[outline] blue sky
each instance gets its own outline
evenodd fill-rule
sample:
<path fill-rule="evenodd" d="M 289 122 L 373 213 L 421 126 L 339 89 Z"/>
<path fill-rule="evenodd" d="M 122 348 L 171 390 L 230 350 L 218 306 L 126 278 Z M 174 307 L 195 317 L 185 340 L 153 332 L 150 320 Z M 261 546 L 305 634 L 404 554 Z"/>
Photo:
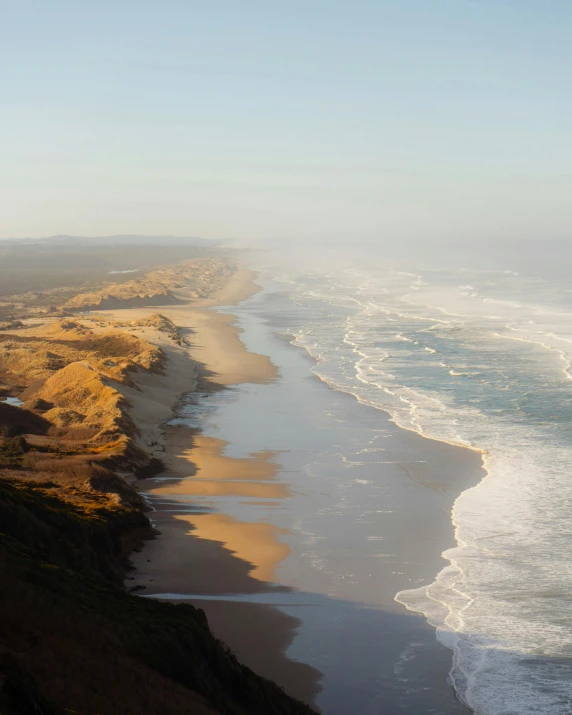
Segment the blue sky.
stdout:
<path fill-rule="evenodd" d="M 228 237 L 377 238 L 385 240 L 569 237 L 572 223 L 572 53 L 569 40 L 572 23 L 572 4 L 567 0 L 448 0 L 340 1 L 164 0 L 64 1 L 0 0 L 0 153 L 0 236 L 41 236 L 59 232 L 92 235 L 131 232 Z"/>

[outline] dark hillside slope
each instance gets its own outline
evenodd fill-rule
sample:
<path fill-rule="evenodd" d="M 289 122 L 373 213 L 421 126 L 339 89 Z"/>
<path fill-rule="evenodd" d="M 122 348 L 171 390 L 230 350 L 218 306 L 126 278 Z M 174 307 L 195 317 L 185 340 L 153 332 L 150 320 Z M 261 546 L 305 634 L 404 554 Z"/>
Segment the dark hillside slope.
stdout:
<path fill-rule="evenodd" d="M 168 604 L 128 594 L 119 585 L 121 562 L 141 535 L 144 518 L 138 509 L 123 498 L 115 510 L 110 504 L 109 495 L 89 490 L 84 493 L 75 484 L 68 495 L 61 481 L 32 481 L 34 475 L 18 470 L 0 471 L 0 696 L 0 714 L 5 715 L 28 712 L 43 715 L 210 715 L 312 715 L 313 709 L 287 696 L 277 685 L 258 676 L 242 665 L 211 633 L 203 612 L 189 605 Z"/>

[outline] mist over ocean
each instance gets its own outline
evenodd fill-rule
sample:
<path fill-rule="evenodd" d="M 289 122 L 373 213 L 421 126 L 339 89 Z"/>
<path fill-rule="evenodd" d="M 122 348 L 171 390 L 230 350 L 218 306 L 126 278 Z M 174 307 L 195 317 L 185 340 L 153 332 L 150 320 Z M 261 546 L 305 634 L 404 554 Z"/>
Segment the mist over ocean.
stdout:
<path fill-rule="evenodd" d="M 426 615 L 440 640 L 453 652 L 450 680 L 461 700 L 482 715 L 554 715 L 572 711 L 571 535 L 572 489 L 572 290 L 561 256 L 547 254 L 545 245 L 542 254 L 523 265 L 522 253 L 507 251 L 495 262 L 480 253 L 467 258 L 458 253 L 442 261 L 428 255 L 411 259 L 389 260 L 368 250 L 298 254 L 264 252 L 258 255 L 262 280 L 296 307 L 296 321 L 283 318 L 280 331 L 315 360 L 312 372 L 335 391 L 352 394 L 362 404 L 389 414 L 398 427 L 438 441 L 482 451 L 487 476 L 476 486 L 464 491 L 455 501 L 452 516 L 456 538 L 444 554 L 448 565 L 434 576 L 433 584 L 402 590 L 394 596 L 403 607 Z M 362 452 L 362 463 L 371 474 L 383 466 L 383 443 L 372 441 Z"/>

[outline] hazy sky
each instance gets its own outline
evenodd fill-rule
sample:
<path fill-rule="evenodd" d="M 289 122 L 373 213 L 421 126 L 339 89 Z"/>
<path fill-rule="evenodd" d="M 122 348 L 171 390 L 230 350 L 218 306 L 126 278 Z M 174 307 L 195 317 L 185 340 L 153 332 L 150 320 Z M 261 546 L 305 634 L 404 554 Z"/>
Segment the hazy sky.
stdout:
<path fill-rule="evenodd" d="M 572 2 L 566 0 L 117 0 L 0 0 L 0 125 L 2 139 L 0 169 L 0 237 L 58 234 L 167 233 L 213 237 L 317 237 L 447 238 L 572 236 Z"/>

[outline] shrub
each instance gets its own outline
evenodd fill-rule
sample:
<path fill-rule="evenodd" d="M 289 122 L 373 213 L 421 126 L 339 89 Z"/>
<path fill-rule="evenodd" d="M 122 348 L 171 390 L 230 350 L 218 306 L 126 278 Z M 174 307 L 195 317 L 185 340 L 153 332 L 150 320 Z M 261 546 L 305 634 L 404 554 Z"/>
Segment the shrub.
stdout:
<path fill-rule="evenodd" d="M 20 436 L 5 438 L 2 444 L 0 444 L 0 466 L 11 468 L 15 468 L 21 466 L 25 453 L 29 451 L 29 447 L 24 437 Z"/>

